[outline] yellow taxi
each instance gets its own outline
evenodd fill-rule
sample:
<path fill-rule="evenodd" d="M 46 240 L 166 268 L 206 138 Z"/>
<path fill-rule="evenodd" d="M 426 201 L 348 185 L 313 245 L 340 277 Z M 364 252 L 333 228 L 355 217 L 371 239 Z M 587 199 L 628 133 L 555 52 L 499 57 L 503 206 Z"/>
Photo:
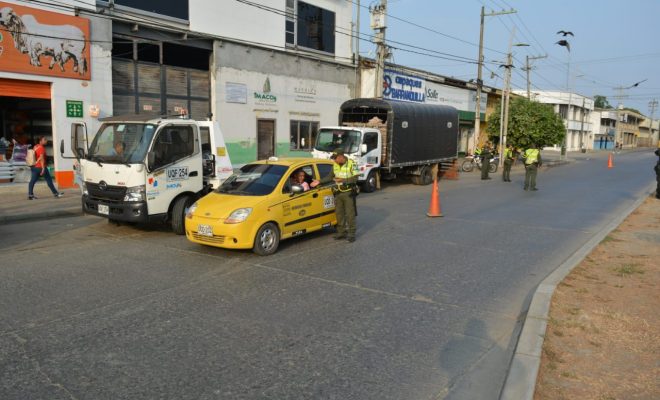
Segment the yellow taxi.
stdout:
<path fill-rule="evenodd" d="M 236 173 L 224 181 L 222 185 L 190 206 L 186 213 L 185 228 L 187 239 L 196 243 L 230 249 L 252 249 L 258 255 L 269 255 L 275 253 L 281 240 L 301 235 L 336 225 L 335 207 L 334 200 L 330 185 L 320 185 L 315 188 L 310 188 L 310 183 L 328 175 L 333 169 L 333 161 L 308 158 L 287 158 L 279 159 L 272 156 L 270 159 L 245 165 Z"/>

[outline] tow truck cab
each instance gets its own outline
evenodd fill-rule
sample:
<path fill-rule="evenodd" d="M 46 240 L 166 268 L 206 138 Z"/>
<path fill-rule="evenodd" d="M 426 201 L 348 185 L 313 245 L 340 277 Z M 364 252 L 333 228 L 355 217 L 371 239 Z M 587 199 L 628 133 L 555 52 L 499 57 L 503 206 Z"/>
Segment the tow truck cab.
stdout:
<path fill-rule="evenodd" d="M 114 221 L 135 222 L 161 221 L 171 223 L 173 231 L 178 234 L 184 234 L 184 216 L 186 208 L 196 200 L 221 184 L 233 171 L 218 122 L 136 115 L 113 117 L 102 119 L 103 124 L 88 147 L 85 123 L 72 124 L 71 148 L 80 164 L 83 184 L 82 207 L 85 213 L 104 217 Z M 64 140 L 60 145 L 60 152 L 64 154 Z"/>

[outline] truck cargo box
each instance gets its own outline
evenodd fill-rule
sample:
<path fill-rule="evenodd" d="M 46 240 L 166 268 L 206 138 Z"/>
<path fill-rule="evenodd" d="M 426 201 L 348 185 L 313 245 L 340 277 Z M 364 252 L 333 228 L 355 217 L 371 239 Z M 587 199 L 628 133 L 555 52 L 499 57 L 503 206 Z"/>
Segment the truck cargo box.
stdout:
<path fill-rule="evenodd" d="M 457 110 L 450 106 L 433 105 L 366 98 L 347 100 L 340 106 L 339 124 L 343 126 L 365 126 L 374 127 L 381 130 L 383 143 L 383 167 L 388 168 L 433 163 L 455 159 L 457 155 L 459 124 Z"/>

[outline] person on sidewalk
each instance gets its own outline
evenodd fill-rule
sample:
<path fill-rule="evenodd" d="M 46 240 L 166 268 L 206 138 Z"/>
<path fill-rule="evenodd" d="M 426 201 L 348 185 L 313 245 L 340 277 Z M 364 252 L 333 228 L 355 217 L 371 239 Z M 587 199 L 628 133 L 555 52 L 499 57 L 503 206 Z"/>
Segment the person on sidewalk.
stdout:
<path fill-rule="evenodd" d="M 45 136 L 40 136 L 38 140 L 37 144 L 34 148 L 35 156 L 35 164 L 30 167 L 31 171 L 31 177 L 28 188 L 28 200 L 33 200 L 37 198 L 34 194 L 34 186 L 40 176 L 43 176 L 48 186 L 52 192 L 55 198 L 60 198 L 63 194 L 56 189 L 54 185 L 47 166 L 46 153 L 46 149 L 45 147 L 47 140 Z"/>
<path fill-rule="evenodd" d="M 504 182 L 511 182 L 510 178 L 510 174 L 511 170 L 514 160 L 514 153 L 513 146 L 509 143 L 503 153 L 504 158 L 503 163 L 503 173 L 502 177 Z"/>
<path fill-rule="evenodd" d="M 538 168 L 542 165 L 541 155 L 535 144 L 532 144 L 529 149 L 525 150 L 523 156 L 525 164 L 526 173 L 525 177 L 524 190 L 537 191 L 536 184 L 536 180 L 537 172 Z"/>
<path fill-rule="evenodd" d="M 334 161 L 333 170 L 325 177 L 320 180 L 313 180 L 310 186 L 313 188 L 321 184 L 329 183 L 334 181 L 335 184 L 332 189 L 334 195 L 335 209 L 337 220 L 337 232 L 334 238 L 335 240 L 346 239 L 350 242 L 354 242 L 356 235 L 356 218 L 357 213 L 356 204 L 358 172 L 357 167 L 353 161 L 347 158 L 341 149 L 336 149 L 331 157 Z"/>
<path fill-rule="evenodd" d="M 490 145 L 487 143 L 484 147 L 481 153 L 482 162 L 481 165 L 481 180 L 487 180 L 491 179 L 489 176 L 490 160 L 492 156 Z"/>

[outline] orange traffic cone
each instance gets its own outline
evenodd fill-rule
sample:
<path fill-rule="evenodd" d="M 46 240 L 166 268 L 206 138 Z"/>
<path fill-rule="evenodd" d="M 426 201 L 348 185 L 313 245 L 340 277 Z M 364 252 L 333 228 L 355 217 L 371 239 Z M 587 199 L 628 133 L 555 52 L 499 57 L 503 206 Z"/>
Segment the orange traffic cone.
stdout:
<path fill-rule="evenodd" d="M 607 166 L 609 169 L 613 168 L 613 157 L 611 152 L 609 155 L 608 161 L 608 165 Z"/>
<path fill-rule="evenodd" d="M 443 214 L 441 212 L 439 195 L 438 182 L 437 177 L 434 177 L 434 179 L 431 200 L 429 210 L 427 214 L 428 217 L 443 217 Z"/>

